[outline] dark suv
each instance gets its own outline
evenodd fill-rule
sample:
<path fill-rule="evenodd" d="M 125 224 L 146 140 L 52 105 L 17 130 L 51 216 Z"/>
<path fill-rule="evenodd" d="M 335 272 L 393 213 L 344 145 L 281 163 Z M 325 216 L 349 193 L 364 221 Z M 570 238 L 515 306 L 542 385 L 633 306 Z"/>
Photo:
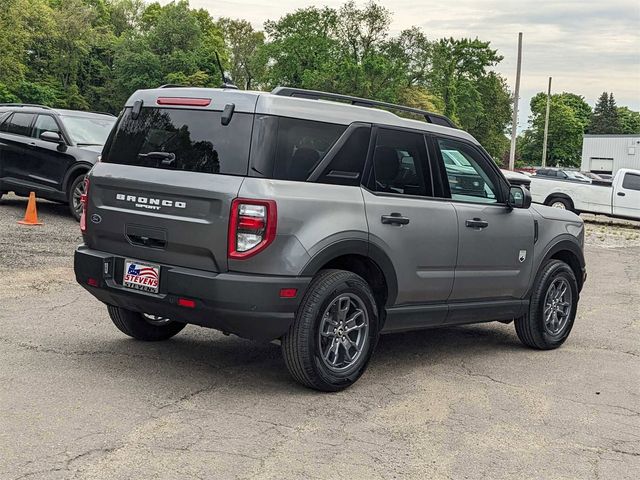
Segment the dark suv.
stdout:
<path fill-rule="evenodd" d="M 23 104 L 0 104 L 0 195 L 12 191 L 21 196 L 27 196 L 32 190 L 40 197 L 69 204 L 72 215 L 79 220 L 82 209 L 80 198 L 83 192 L 85 175 L 97 161 L 103 146 L 116 120 L 112 115 L 69 110 L 52 109 L 44 106 Z"/>

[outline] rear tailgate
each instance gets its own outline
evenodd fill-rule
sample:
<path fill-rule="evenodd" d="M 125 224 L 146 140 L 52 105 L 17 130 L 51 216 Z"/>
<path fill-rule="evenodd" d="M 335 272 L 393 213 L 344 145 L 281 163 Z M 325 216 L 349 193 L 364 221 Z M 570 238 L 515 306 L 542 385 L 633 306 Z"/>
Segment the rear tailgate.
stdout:
<path fill-rule="evenodd" d="M 231 204 L 247 174 L 255 105 L 258 95 L 224 90 L 186 88 L 145 90 L 136 92 L 129 100 L 104 149 L 102 161 L 93 168 L 89 180 L 85 241 L 90 248 L 133 259 L 216 272 L 227 271 L 227 236 Z"/>
<path fill-rule="evenodd" d="M 217 175 L 209 175 L 193 172 L 181 172 L 115 164 L 99 163 L 94 168 L 90 177 L 89 198 L 85 243 L 91 248 L 129 258 L 217 272 L 227 271 L 227 233 L 231 203 L 238 193 L 244 177 Z"/>

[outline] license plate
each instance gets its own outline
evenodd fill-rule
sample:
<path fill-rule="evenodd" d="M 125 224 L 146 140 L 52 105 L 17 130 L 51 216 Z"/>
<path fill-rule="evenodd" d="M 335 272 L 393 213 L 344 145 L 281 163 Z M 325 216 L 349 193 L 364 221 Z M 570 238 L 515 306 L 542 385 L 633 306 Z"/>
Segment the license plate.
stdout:
<path fill-rule="evenodd" d="M 129 259 L 126 259 L 124 265 L 123 286 L 132 289 L 153 293 L 158 293 L 160 276 L 160 266 Z"/>

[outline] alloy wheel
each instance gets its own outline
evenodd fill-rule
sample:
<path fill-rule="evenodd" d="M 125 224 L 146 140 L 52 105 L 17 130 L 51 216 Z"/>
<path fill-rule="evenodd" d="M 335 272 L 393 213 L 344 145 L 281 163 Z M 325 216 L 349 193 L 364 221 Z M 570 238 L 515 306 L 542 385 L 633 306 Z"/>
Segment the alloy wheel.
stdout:
<path fill-rule="evenodd" d="M 318 337 L 319 348 L 322 360 L 326 367 L 335 372 L 343 372 L 357 363 L 364 354 L 368 348 L 369 326 L 369 316 L 363 300 L 353 293 L 344 293 L 339 295 L 331 301 L 323 314 L 321 319 Z"/>
<path fill-rule="evenodd" d="M 553 280 L 550 285 L 545 296 L 544 309 L 544 323 L 545 331 L 553 336 L 559 336 L 567 324 L 571 314 L 572 306 L 572 292 L 569 283 L 565 278 L 560 277 Z"/>

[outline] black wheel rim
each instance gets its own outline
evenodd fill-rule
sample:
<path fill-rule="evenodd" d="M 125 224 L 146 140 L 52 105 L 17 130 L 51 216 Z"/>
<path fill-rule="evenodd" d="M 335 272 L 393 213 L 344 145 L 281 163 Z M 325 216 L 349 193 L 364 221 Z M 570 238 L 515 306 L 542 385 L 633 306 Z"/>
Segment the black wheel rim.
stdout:
<path fill-rule="evenodd" d="M 329 303 L 322 316 L 318 333 L 318 345 L 321 359 L 323 363 L 329 370 L 340 373 L 350 369 L 359 362 L 367 350 L 369 341 L 369 316 L 363 300 L 357 295 L 353 293 L 344 293 L 337 296 Z"/>

